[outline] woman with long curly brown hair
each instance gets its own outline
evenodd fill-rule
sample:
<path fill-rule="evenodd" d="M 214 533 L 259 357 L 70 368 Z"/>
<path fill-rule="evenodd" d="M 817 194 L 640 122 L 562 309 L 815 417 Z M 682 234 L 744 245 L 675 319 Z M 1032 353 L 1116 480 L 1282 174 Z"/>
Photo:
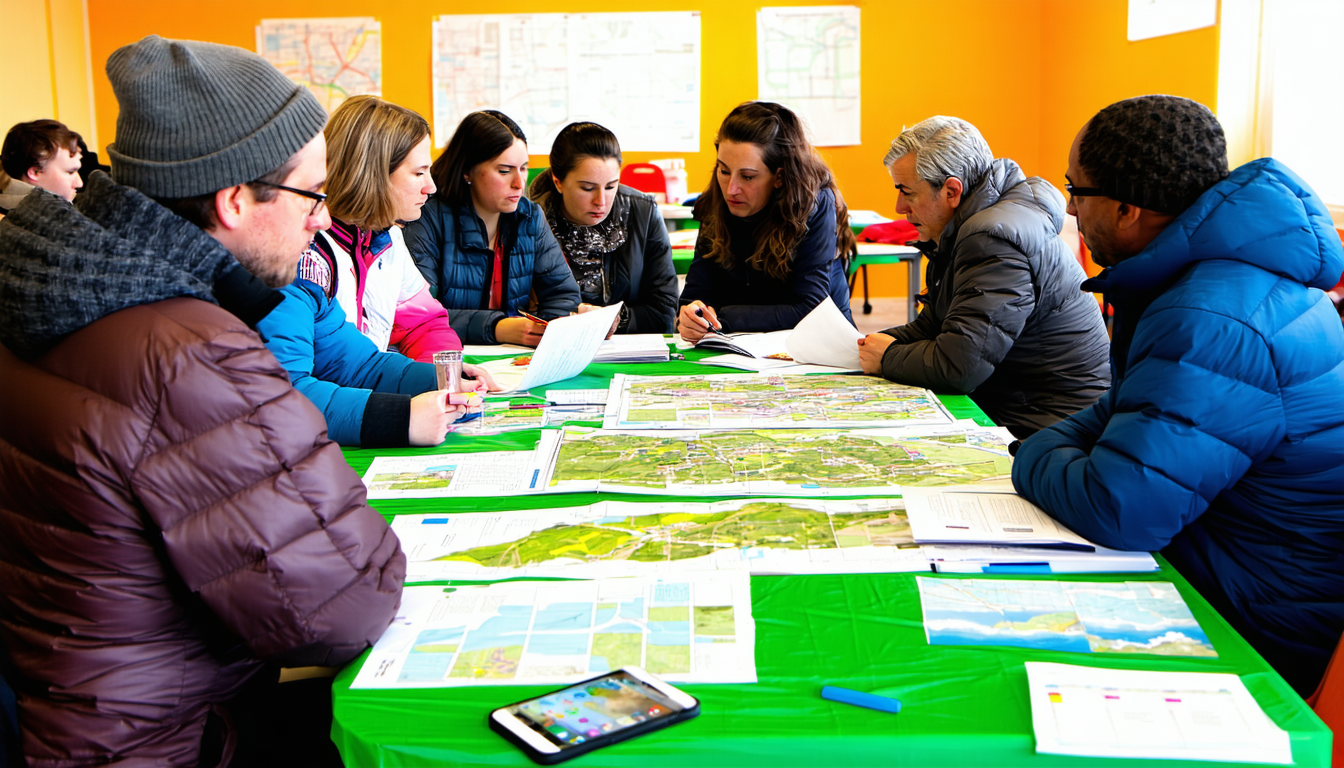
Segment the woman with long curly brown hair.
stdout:
<path fill-rule="evenodd" d="M 680 300 L 679 329 L 683 338 L 694 342 L 711 329 L 727 331 L 771 331 L 791 328 L 828 296 L 849 319 L 849 289 L 842 256 L 851 250 L 855 241 L 848 227 L 848 212 L 830 170 L 806 139 L 799 117 L 783 106 L 767 102 L 745 102 L 727 115 L 716 137 L 717 159 L 714 176 L 694 208 L 702 227 Z"/>

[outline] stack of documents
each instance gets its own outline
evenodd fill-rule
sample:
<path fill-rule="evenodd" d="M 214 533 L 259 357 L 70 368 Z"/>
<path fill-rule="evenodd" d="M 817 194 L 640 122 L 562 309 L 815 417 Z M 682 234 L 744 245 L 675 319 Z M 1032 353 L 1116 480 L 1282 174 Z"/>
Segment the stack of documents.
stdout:
<path fill-rule="evenodd" d="M 616 335 L 602 343 L 593 359 L 593 363 L 632 363 L 667 362 L 671 359 L 667 340 L 660 334 L 629 334 L 627 335 Z"/>

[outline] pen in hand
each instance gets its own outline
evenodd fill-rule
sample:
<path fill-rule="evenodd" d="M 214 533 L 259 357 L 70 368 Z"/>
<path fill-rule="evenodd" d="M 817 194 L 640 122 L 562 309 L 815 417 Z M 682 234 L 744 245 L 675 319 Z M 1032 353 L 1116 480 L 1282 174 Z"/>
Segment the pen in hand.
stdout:
<path fill-rule="evenodd" d="M 518 315 L 538 326 L 545 327 L 548 325 L 548 321 L 543 320 L 526 312 L 520 310 Z"/>
<path fill-rule="evenodd" d="M 707 329 L 715 331 L 721 330 L 722 326 L 713 322 L 706 318 L 703 312 L 703 307 L 697 306 L 694 311 L 695 315 L 704 320 Z"/>

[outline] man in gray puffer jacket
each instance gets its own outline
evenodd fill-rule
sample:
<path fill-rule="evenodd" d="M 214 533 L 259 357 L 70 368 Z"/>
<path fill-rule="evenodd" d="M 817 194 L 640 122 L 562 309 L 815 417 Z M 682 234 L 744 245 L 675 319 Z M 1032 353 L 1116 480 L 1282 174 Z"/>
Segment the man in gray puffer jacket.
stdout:
<path fill-rule="evenodd" d="M 49 194 L 28 195 L 0 224 L 0 672 L 16 692 L 23 751 L 29 767 L 334 765 L 328 681 L 319 681 L 311 704 L 281 708 L 300 683 L 279 684 L 277 667 L 346 664 L 381 636 L 399 606 L 406 559 L 384 518 L 367 505 L 363 484 L 328 437 L 323 415 L 297 390 L 252 328 L 280 302 L 275 288 L 293 279 L 300 255 L 317 231 L 331 225 L 318 191 L 325 180 L 324 112 L 314 97 L 255 54 L 233 47 L 150 37 L 112 53 L 106 68 L 120 107 L 111 155 L 113 177 L 97 171 L 74 204 Z"/>
<path fill-rule="evenodd" d="M 917 246 L 929 257 L 923 310 L 913 321 L 859 341 L 862 369 L 900 383 L 969 396 L 996 423 L 1022 439 L 1095 402 L 1109 387 L 1109 342 L 1096 300 L 1079 289 L 1087 275 L 1058 236 L 1063 223 L 1065 201 L 1055 188 L 1040 177 L 1026 178 L 1014 161 L 995 158 L 975 126 L 956 118 L 934 116 L 901 133 L 884 160 L 898 193 L 896 211 L 905 215 L 922 236 Z"/>

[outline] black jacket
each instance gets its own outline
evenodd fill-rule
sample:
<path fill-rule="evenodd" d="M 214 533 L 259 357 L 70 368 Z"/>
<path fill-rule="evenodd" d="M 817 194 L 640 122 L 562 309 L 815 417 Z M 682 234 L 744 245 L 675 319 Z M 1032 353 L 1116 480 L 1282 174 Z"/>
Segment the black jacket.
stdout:
<path fill-rule="evenodd" d="M 928 258 L 926 307 L 911 323 L 884 331 L 896 339 L 883 356 L 882 373 L 888 379 L 941 392 L 967 394 L 992 419 L 1021 439 L 1093 403 L 1110 387 L 1109 340 L 1095 298 L 1079 289 L 1087 275 L 1058 236 L 1065 215 L 1062 195 L 1043 178 L 1027 178 L 1013 161 L 1000 158 L 965 196 L 936 246 L 920 243 Z"/>

